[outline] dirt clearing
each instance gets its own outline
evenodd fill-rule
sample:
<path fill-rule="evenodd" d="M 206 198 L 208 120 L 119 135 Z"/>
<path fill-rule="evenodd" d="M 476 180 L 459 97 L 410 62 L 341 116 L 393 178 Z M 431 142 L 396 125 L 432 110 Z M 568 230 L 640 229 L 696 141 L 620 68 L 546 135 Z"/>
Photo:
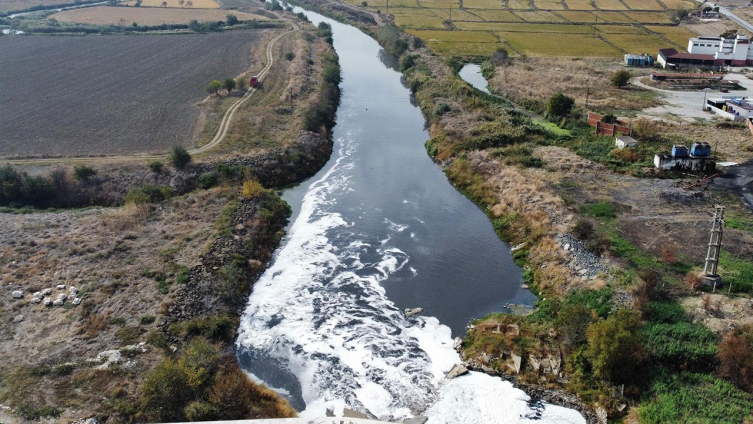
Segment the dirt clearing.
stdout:
<path fill-rule="evenodd" d="M 210 80 L 237 76 L 250 68 L 252 72 L 263 67 L 263 63 L 252 63 L 251 50 L 264 31 L 238 31 L 220 33 L 165 36 L 31 37 L 4 37 L 0 42 L 0 80 L 14 82 L 0 86 L 0 148 L 3 156 L 54 155 L 78 155 L 166 150 L 177 144 L 192 145 L 200 110 L 197 103 L 206 97 L 204 89 Z"/>
<path fill-rule="evenodd" d="M 225 21 L 228 13 L 235 15 L 240 21 L 261 20 L 268 20 L 267 17 L 240 12 L 214 9 L 185 9 L 165 8 L 153 9 L 130 7 L 115 7 L 102 6 L 71 10 L 60 12 L 52 15 L 48 18 L 62 22 L 73 23 L 80 23 L 96 25 L 110 25 L 123 24 L 130 25 L 134 22 L 143 26 L 151 26 L 163 24 L 186 24 L 195 19 L 200 22 L 215 21 Z"/>

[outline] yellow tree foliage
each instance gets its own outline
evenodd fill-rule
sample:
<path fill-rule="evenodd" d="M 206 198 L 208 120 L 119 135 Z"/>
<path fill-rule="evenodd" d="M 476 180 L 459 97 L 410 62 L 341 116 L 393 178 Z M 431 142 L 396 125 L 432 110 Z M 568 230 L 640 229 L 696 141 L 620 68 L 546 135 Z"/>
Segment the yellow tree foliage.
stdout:
<path fill-rule="evenodd" d="M 243 183 L 241 193 L 242 196 L 247 199 L 254 199 L 259 197 L 263 193 L 264 189 L 260 183 L 254 180 L 245 180 Z"/>

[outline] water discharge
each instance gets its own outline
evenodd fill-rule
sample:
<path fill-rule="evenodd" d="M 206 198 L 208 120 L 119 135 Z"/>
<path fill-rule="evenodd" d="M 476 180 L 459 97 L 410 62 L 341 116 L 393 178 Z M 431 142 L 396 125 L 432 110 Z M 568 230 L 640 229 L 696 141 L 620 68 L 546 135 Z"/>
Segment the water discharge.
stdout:
<path fill-rule="evenodd" d="M 452 336 L 462 335 L 469 319 L 504 310 L 506 303 L 531 304 L 535 296 L 521 288 L 521 269 L 513 263 L 508 247 L 497 238 L 485 214 L 453 188 L 426 153 L 423 144 L 428 137 L 420 110 L 410 101 L 410 93 L 401 83 L 394 58 L 383 51 L 374 40 L 352 27 L 306 12 L 313 22 L 327 21 L 333 28 L 334 45 L 341 59 L 343 96 L 334 133 L 335 151 L 328 165 L 307 182 L 283 194 L 294 210 L 293 222 L 272 263 L 254 287 L 240 324 L 237 355 L 243 368 L 253 377 L 287 397 L 304 418 L 322 417 L 329 407 L 340 415 L 344 407 L 366 412 L 383 419 L 407 417 L 421 413 L 430 417 L 429 423 L 517 423 L 539 418 L 565 423 L 584 423 L 577 411 L 531 403 L 526 395 L 502 380 L 476 373 L 447 382 L 443 376 L 460 359 L 452 347 Z M 424 315 L 407 319 L 402 308 L 423 306 Z"/>

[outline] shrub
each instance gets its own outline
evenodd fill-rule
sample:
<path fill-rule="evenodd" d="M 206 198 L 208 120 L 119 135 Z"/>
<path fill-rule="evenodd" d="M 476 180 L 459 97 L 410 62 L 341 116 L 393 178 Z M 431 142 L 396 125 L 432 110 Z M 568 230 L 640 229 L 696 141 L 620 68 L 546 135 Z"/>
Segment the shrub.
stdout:
<path fill-rule="evenodd" d="M 197 181 L 198 186 L 203 189 L 208 189 L 214 186 L 218 183 L 218 174 L 214 172 L 202 173 L 198 178 Z"/>
<path fill-rule="evenodd" d="M 229 26 L 235 25 L 239 22 L 238 17 L 232 14 L 227 14 L 226 17 L 226 21 Z"/>
<path fill-rule="evenodd" d="M 557 317 L 556 326 L 564 341 L 572 347 L 577 347 L 587 342 L 586 333 L 589 326 L 595 319 L 591 309 L 584 305 L 580 304 L 568 304 L 561 309 Z"/>
<path fill-rule="evenodd" d="M 643 117 L 633 122 L 633 129 L 636 136 L 639 140 L 646 141 L 653 141 L 659 138 L 660 130 L 659 123 L 653 120 Z"/>
<path fill-rule="evenodd" d="M 164 165 L 162 161 L 157 160 L 153 160 L 155 161 L 150 162 L 149 167 L 153 172 L 158 173 L 162 171 Z"/>
<path fill-rule="evenodd" d="M 294 59 L 295 55 L 293 52 L 287 52 L 285 53 L 285 57 L 288 61 L 292 61 Z"/>
<path fill-rule="evenodd" d="M 170 160 L 173 166 L 178 169 L 184 169 L 191 161 L 191 156 L 189 152 L 182 146 L 175 146 L 172 150 L 170 156 Z"/>
<path fill-rule="evenodd" d="M 205 90 L 210 95 L 218 93 L 219 91 L 223 86 L 221 82 L 217 80 L 212 80 L 207 86 Z"/>
<path fill-rule="evenodd" d="M 400 72 L 404 72 L 411 68 L 415 65 L 416 59 L 417 56 L 408 54 L 406 54 L 400 58 Z"/>
<path fill-rule="evenodd" d="M 628 85 L 632 76 L 630 72 L 626 70 L 622 70 L 615 72 L 612 76 L 610 81 L 612 86 L 619 88 L 624 87 Z"/>
<path fill-rule="evenodd" d="M 749 392 L 753 391 L 753 326 L 747 325 L 738 328 L 727 333 L 722 339 L 718 347 L 718 357 L 719 363 L 718 372 L 720 376 L 726 379 L 739 388 Z"/>
<path fill-rule="evenodd" d="M 589 240 L 594 233 L 594 227 L 592 223 L 588 219 L 579 218 L 576 222 L 570 232 L 577 238 L 585 241 Z"/>
<path fill-rule="evenodd" d="M 643 331 L 646 349 L 653 362 L 669 367 L 676 367 L 682 369 L 703 369 L 711 366 L 717 353 L 717 337 L 702 325 L 685 322 L 675 323 L 650 323 L 646 325 Z"/>
<path fill-rule="evenodd" d="M 571 112 L 575 100 L 561 93 L 556 93 L 550 97 L 547 103 L 546 110 L 547 115 L 551 117 L 550 120 L 559 120 L 559 118 L 568 116 Z"/>
<path fill-rule="evenodd" d="M 616 214 L 613 207 L 611 203 L 605 201 L 603 202 L 589 203 L 581 206 L 581 213 L 590 216 L 597 218 L 615 218 Z"/>
<path fill-rule="evenodd" d="M 231 78 L 227 78 L 223 81 L 222 85 L 228 92 L 228 93 L 232 91 L 235 87 L 236 83 L 235 79 Z"/>
<path fill-rule="evenodd" d="M 434 112 L 435 115 L 440 116 L 450 111 L 451 107 L 447 104 L 443 102 L 439 102 L 435 107 Z"/>
<path fill-rule="evenodd" d="M 495 65 L 500 65 L 506 62 L 509 56 L 509 55 L 508 51 L 504 48 L 503 47 L 499 47 L 491 54 L 490 59 Z"/>
<path fill-rule="evenodd" d="M 617 117 L 614 115 L 610 113 L 603 116 L 602 117 L 601 121 L 605 123 L 608 123 L 613 124 L 617 122 Z"/>
<path fill-rule="evenodd" d="M 243 182 L 241 193 L 242 196 L 247 199 L 255 199 L 259 197 L 263 193 L 264 189 L 262 185 L 258 181 L 252 180 L 247 180 Z"/>
<path fill-rule="evenodd" d="M 74 176 L 77 180 L 82 181 L 88 181 L 89 179 L 97 174 L 97 171 L 91 167 L 86 165 L 79 165 L 74 167 Z"/>
<path fill-rule="evenodd" d="M 629 380 L 640 358 L 641 346 L 641 321 L 638 312 L 622 309 L 607 318 L 596 322 L 589 325 L 586 332 L 588 344 L 585 354 L 592 366 L 594 376 L 599 379 L 607 381 L 617 382 Z"/>

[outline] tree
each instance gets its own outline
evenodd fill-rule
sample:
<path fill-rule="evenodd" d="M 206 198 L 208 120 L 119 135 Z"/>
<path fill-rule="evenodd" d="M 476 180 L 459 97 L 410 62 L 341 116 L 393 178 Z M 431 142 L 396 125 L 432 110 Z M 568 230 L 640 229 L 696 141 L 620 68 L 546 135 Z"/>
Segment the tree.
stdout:
<path fill-rule="evenodd" d="M 161 6 L 166 8 L 167 6 L 167 2 L 165 1 L 164 0 L 161 4 Z"/>
<path fill-rule="evenodd" d="M 632 76 L 630 72 L 626 70 L 621 70 L 614 73 L 611 78 L 611 85 L 615 87 L 620 88 L 624 87 L 628 85 Z"/>
<path fill-rule="evenodd" d="M 235 79 L 231 78 L 226 78 L 228 79 L 225 79 L 222 85 L 228 92 L 229 93 L 235 88 L 236 84 L 236 83 Z"/>
<path fill-rule="evenodd" d="M 363 1 L 362 4 L 363 7 L 368 7 L 368 3 L 365 1 Z"/>
<path fill-rule="evenodd" d="M 561 93 L 557 93 L 550 97 L 547 103 L 546 111 L 547 115 L 554 117 L 564 117 L 570 114 L 575 100 Z"/>
<path fill-rule="evenodd" d="M 192 159 L 190 153 L 182 146 L 175 146 L 172 151 L 170 155 L 170 160 L 174 167 L 178 169 L 183 169 L 190 163 Z"/>
<path fill-rule="evenodd" d="M 179 3 L 180 7 L 183 7 L 185 3 L 185 0 L 178 0 L 178 5 Z"/>
<path fill-rule="evenodd" d="M 135 7 L 140 7 L 142 3 L 143 0 L 136 0 L 135 5 Z"/>
<path fill-rule="evenodd" d="M 116 6 L 118 2 L 118 0 L 108 0 L 108 5 L 111 6 Z"/>
<path fill-rule="evenodd" d="M 88 181 L 92 177 L 97 174 L 97 171 L 91 167 L 86 165 L 79 165 L 74 167 L 74 175 L 77 180 L 82 181 Z"/>
<path fill-rule="evenodd" d="M 246 91 L 246 81 L 243 77 L 239 77 L 241 78 L 236 79 L 236 84 L 237 88 L 241 91 Z"/>
<path fill-rule="evenodd" d="M 232 14 L 227 14 L 226 19 L 227 24 L 230 26 L 232 26 L 238 24 L 239 20 L 238 20 L 237 16 L 236 16 Z"/>
<path fill-rule="evenodd" d="M 594 314 L 591 309 L 581 304 L 565 305 L 559 312 L 556 321 L 556 326 L 559 332 L 563 336 L 563 341 L 573 348 L 580 346 L 586 342 L 586 333 L 589 326 L 594 320 Z"/>
<path fill-rule="evenodd" d="M 208 84 L 206 88 L 207 93 L 211 94 L 209 95 L 216 94 L 223 86 L 224 85 L 217 80 L 214 80 Z"/>
<path fill-rule="evenodd" d="M 725 38 L 729 39 L 730 38 L 736 38 L 737 34 L 737 30 L 733 29 L 726 31 L 720 35 L 721 38 Z"/>
<path fill-rule="evenodd" d="M 679 23 L 687 19 L 690 15 L 690 11 L 687 9 L 682 8 L 672 11 L 672 15 L 675 21 Z"/>
<path fill-rule="evenodd" d="M 195 19 L 193 19 L 189 21 L 188 26 L 189 29 L 196 32 L 200 31 L 203 29 L 201 24 Z"/>
<path fill-rule="evenodd" d="M 152 161 L 149 165 L 150 168 L 153 172 L 158 173 L 162 171 L 164 165 L 163 162 L 162 162 L 158 160 L 154 160 L 156 161 Z"/>
<path fill-rule="evenodd" d="M 607 318 L 596 322 L 588 326 L 586 333 L 588 344 L 585 353 L 586 357 L 591 363 L 594 376 L 598 379 L 615 382 L 624 381 L 630 377 L 640 359 L 641 351 L 641 321 L 639 312 L 622 309 Z"/>
<path fill-rule="evenodd" d="M 286 52 L 284 56 L 288 61 L 292 61 L 294 59 L 295 55 L 293 52 Z"/>
<path fill-rule="evenodd" d="M 193 1 L 191 0 L 187 0 L 186 3 L 187 7 L 190 8 L 193 6 Z"/>

